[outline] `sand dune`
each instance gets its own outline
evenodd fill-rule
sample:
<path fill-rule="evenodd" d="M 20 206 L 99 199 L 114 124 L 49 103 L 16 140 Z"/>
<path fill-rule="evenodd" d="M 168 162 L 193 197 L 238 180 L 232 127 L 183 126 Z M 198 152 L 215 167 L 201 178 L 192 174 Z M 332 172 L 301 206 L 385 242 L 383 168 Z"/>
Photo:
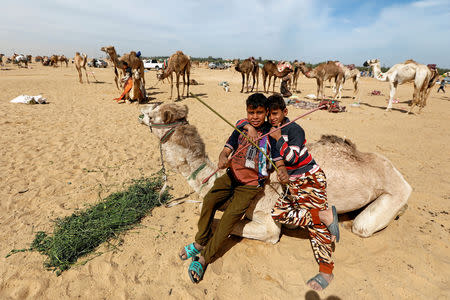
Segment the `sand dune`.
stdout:
<path fill-rule="evenodd" d="M 192 284 L 187 275 L 188 263 L 179 260 L 177 254 L 180 248 L 193 240 L 198 218 L 197 205 L 188 203 L 170 208 L 158 208 L 142 221 L 142 225 L 122 236 L 123 244 L 114 250 L 102 246 L 100 251 L 106 252 L 82 265 L 75 266 L 58 277 L 43 268 L 44 257 L 34 252 L 19 253 L 7 258 L 3 258 L 12 248 L 27 248 L 38 230 L 52 231 L 52 220 L 70 214 L 121 188 L 134 178 L 160 170 L 158 141 L 147 128 L 138 123 L 139 106 L 135 104 L 117 104 L 112 99 L 118 96 L 111 69 L 92 69 L 100 82 L 80 85 L 74 66 L 53 68 L 32 65 L 32 69 L 15 69 L 0 72 L 0 154 L 0 299 L 47 299 L 70 298 L 93 299 L 234 299 L 303 299 L 309 290 L 304 283 L 318 271 L 308 242 L 301 230 L 285 231 L 278 244 L 271 245 L 251 240 L 231 238 L 221 256 L 208 267 L 204 280 L 198 285 Z M 401 100 L 390 114 L 385 112 L 388 84 L 369 78 L 361 78 L 360 107 L 350 107 L 351 98 L 342 99 L 349 112 L 337 114 L 319 111 L 299 121 L 306 131 L 308 141 L 317 141 L 323 133 L 349 137 L 360 150 L 378 152 L 389 158 L 413 187 L 408 210 L 386 229 L 367 239 L 358 238 L 348 229 L 351 221 L 341 221 L 341 241 L 335 252 L 335 281 L 318 298 L 333 296 L 343 299 L 448 299 L 450 295 L 450 218 L 448 214 L 450 210 L 450 94 L 436 94 L 437 86 L 433 90 L 422 115 L 405 115 L 406 101 L 412 98 L 412 85 L 399 86 L 397 97 Z M 192 92 L 198 94 L 231 121 L 245 116 L 245 100 L 248 95 L 239 93 L 241 79 L 240 74 L 229 70 L 209 70 L 195 68 L 190 77 L 203 84 L 191 87 Z M 215 162 L 225 140 L 231 132 L 230 128 L 194 99 L 190 98 L 182 102 L 190 107 L 189 121 L 198 128 L 211 159 Z M 155 72 L 145 72 L 148 91 L 152 101 L 168 101 L 169 85 L 156 82 Z M 8 101 L 21 94 L 35 95 L 42 94 L 51 102 L 46 105 L 12 104 Z M 168 172 L 173 196 L 181 196 L 192 190 L 179 174 Z M 301 76 L 298 83 L 303 95 L 315 93 L 315 81 Z M 231 93 L 226 93 L 217 83 L 225 80 L 231 83 Z M 369 90 L 380 89 L 385 96 L 368 96 Z M 343 93 L 350 97 L 352 83 L 347 82 Z M 303 110 L 289 107 L 290 116 L 299 115 Z"/>

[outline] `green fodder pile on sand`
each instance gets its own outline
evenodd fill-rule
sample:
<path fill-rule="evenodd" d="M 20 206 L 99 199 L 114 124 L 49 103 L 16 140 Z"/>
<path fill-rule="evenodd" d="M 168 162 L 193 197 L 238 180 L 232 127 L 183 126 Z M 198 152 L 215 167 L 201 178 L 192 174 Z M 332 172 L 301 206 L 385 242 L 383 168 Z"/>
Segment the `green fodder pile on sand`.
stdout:
<path fill-rule="evenodd" d="M 156 206 L 166 202 L 171 198 L 166 190 L 159 200 L 159 193 L 162 187 L 163 183 L 160 177 L 153 176 L 136 180 L 124 191 L 113 193 L 96 205 L 82 211 L 78 211 L 67 217 L 56 220 L 53 235 L 41 231 L 37 233 L 29 249 L 12 250 L 7 257 L 13 253 L 30 250 L 35 250 L 49 257 L 44 264 L 48 269 L 56 271 L 57 276 L 76 262 L 78 258 L 88 254 L 102 243 L 109 240 L 118 234 L 133 227 Z"/>

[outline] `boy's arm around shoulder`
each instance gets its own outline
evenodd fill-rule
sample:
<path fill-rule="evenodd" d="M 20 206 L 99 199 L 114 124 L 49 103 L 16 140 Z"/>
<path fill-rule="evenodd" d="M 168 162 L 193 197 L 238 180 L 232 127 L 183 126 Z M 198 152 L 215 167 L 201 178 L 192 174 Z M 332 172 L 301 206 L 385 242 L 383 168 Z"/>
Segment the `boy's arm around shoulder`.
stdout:
<path fill-rule="evenodd" d="M 258 133 L 254 127 L 249 123 L 247 119 L 242 119 L 237 121 L 235 126 L 240 130 L 244 130 L 243 129 L 247 130 L 247 135 L 253 142 L 257 141 L 258 137 Z"/>

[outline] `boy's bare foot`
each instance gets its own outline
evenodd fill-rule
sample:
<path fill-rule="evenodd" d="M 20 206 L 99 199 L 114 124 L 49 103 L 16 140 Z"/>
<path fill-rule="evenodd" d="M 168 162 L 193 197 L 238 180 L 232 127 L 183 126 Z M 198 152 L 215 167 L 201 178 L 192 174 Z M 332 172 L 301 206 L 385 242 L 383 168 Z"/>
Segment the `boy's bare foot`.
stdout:
<path fill-rule="evenodd" d="M 325 285 L 327 285 L 323 287 L 316 281 L 315 277 L 314 277 L 307 282 L 307 285 L 311 288 L 317 291 L 321 291 L 322 290 L 333 280 L 334 276 L 333 274 L 329 274 L 321 272 L 318 273 L 324 278 L 327 283 Z M 323 285 L 325 284 L 321 284 Z"/>
<path fill-rule="evenodd" d="M 182 250 L 181 250 L 179 255 L 181 259 L 186 260 L 188 258 L 187 255 L 185 248 L 183 246 Z M 200 252 L 204 247 L 199 244 L 195 242 L 193 243 L 195 248 Z"/>

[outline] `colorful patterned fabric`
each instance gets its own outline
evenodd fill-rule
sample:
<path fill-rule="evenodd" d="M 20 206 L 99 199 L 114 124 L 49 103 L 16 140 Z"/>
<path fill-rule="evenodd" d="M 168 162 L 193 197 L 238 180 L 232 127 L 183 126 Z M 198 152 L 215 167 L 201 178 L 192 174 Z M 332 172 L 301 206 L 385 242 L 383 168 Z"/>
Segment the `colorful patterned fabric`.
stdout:
<path fill-rule="evenodd" d="M 277 65 L 277 68 L 279 72 L 283 72 L 286 68 L 288 68 L 292 70 L 293 69 L 291 64 L 288 62 L 284 61 L 280 61 Z"/>
<path fill-rule="evenodd" d="M 266 167 L 264 169 L 260 169 L 260 163 L 267 158 L 255 147 L 251 145 L 247 147 L 249 143 L 247 139 L 235 130 L 229 138 L 225 146 L 229 148 L 235 152 L 244 147 L 248 148 L 236 154 L 231 161 L 230 169 L 237 180 L 242 184 L 256 186 L 264 186 L 264 183 L 267 176 L 267 172 Z M 276 141 L 271 136 L 267 139 L 262 139 L 259 143 L 260 146 L 264 145 L 264 149 L 270 153 L 273 161 L 277 161 L 282 159 L 276 149 Z M 271 125 L 266 122 L 263 125 L 256 129 L 259 136 L 263 135 L 269 132 Z M 246 134 L 247 134 L 247 130 L 241 130 Z M 265 166 L 270 166 L 266 163 L 265 161 Z"/>
<path fill-rule="evenodd" d="M 319 271 L 326 273 L 331 274 L 334 266 L 331 256 L 332 251 L 331 244 L 331 235 L 328 229 L 319 219 L 319 211 L 328 209 L 326 189 L 327 184 L 324 172 L 319 168 L 315 173 L 309 172 L 305 173 L 303 177 L 298 177 L 288 183 L 288 195 L 285 197 L 280 197 L 277 201 L 272 211 L 272 218 L 277 222 L 282 224 L 299 226 L 308 228 L 311 245 L 315 258 L 319 266 Z"/>

